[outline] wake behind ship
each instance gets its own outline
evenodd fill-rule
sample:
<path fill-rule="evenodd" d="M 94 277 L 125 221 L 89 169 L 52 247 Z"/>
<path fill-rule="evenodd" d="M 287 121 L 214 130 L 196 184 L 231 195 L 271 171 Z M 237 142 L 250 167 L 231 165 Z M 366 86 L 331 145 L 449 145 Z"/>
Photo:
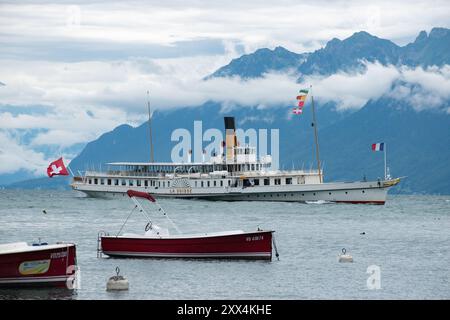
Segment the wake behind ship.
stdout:
<path fill-rule="evenodd" d="M 372 181 L 342 182 L 323 182 L 323 173 L 320 169 L 316 170 L 274 170 L 270 168 L 272 160 L 270 155 L 257 159 L 256 148 L 248 146 L 239 146 L 236 135 L 234 117 L 225 117 L 226 139 L 218 155 L 211 157 L 209 161 L 193 163 L 188 158 L 186 162 L 177 163 L 163 162 L 124 162 L 108 163 L 110 169 L 104 172 L 98 171 L 86 171 L 84 176 L 73 177 L 72 188 L 93 197 L 100 197 L 111 198 L 125 196 L 127 191 L 131 189 L 150 193 L 157 197 L 188 198 L 231 201 L 287 201 L 296 202 L 323 201 L 351 203 L 384 204 L 386 200 L 388 189 L 400 182 L 399 178 L 394 179 L 386 178 L 382 180 Z"/>

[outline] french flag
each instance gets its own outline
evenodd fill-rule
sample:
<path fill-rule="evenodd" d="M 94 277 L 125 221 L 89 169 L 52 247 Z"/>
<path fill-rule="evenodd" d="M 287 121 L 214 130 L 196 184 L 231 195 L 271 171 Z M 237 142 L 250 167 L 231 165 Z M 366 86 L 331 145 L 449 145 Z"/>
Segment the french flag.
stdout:
<path fill-rule="evenodd" d="M 384 143 L 382 142 L 383 143 L 378 143 L 372 144 L 372 151 L 383 151 L 384 149 Z"/>

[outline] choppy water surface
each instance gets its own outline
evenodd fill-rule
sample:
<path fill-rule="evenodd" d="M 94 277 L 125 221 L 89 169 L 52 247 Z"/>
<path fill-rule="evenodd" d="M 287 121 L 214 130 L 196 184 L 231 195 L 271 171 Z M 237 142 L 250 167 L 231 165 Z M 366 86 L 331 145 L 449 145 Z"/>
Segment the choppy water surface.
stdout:
<path fill-rule="evenodd" d="M 450 299 L 450 196 L 390 196 L 386 206 L 329 204 L 272 203 L 268 202 L 214 202 L 191 200 L 162 199 L 160 203 L 183 232 L 265 229 L 274 229 L 280 258 L 271 262 L 164 259 L 100 259 L 96 257 L 97 233 L 101 230 L 117 232 L 134 205 L 128 198 L 109 200 L 86 198 L 76 192 L 46 191 L 4 191 L 0 192 L 0 243 L 20 241 L 32 242 L 40 239 L 47 242 L 70 241 L 77 243 L 78 263 L 81 270 L 81 288 L 73 292 L 64 289 L 22 290 L 0 289 L 0 298 L 29 299 L 352 299 L 437 299 Z M 127 292 L 105 292 L 107 279 L 113 275 L 116 265 L 129 280 L 131 289 Z M 367 286 L 367 268 L 372 265 L 379 265 L 381 273 L 381 290 L 369 290 Z M 124 228 L 126 232 L 142 232 L 146 223 L 142 215 L 135 213 Z M 354 263 L 339 263 L 337 257 L 343 247 L 354 257 Z M 152 213 L 156 222 L 165 220 Z"/>

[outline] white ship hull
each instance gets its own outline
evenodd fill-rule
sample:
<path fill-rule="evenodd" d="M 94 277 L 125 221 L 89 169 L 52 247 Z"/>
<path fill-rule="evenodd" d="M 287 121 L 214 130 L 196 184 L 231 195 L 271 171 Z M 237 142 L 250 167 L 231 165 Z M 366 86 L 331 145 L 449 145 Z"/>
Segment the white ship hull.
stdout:
<path fill-rule="evenodd" d="M 384 204 L 386 200 L 388 189 L 399 182 L 396 180 L 388 180 L 390 181 L 352 182 L 347 183 L 343 182 L 281 186 L 226 187 L 196 188 L 167 188 L 133 187 L 132 190 L 148 192 L 157 197 L 215 200 L 226 201 L 271 201 L 294 202 L 325 201 L 343 203 L 351 203 Z M 131 187 L 93 186 L 87 185 L 80 183 L 74 183 L 72 186 L 74 190 L 80 191 L 91 197 L 108 198 L 116 198 L 126 196 L 126 192 Z"/>

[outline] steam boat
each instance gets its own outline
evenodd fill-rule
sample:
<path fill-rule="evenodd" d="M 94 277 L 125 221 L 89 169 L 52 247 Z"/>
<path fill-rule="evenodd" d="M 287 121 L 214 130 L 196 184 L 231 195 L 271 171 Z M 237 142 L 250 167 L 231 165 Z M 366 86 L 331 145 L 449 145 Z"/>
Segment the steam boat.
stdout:
<path fill-rule="evenodd" d="M 298 202 L 323 201 L 349 203 L 384 204 L 386 200 L 388 190 L 400 182 L 400 178 L 393 179 L 388 175 L 383 179 L 372 181 L 340 182 L 323 182 L 323 173 L 318 162 L 318 170 L 271 170 L 272 159 L 270 155 L 257 159 L 256 148 L 246 145 L 241 147 L 237 142 L 234 117 L 225 117 L 226 140 L 222 145 L 220 152 L 207 161 L 197 162 L 190 162 L 190 154 L 185 162 L 175 163 L 141 162 L 122 162 L 108 163 L 108 171 L 86 171 L 84 175 L 73 177 L 72 188 L 93 197 L 105 197 L 114 198 L 126 196 L 127 190 L 149 192 L 156 197 L 189 198 L 230 201 L 289 201 Z"/>

